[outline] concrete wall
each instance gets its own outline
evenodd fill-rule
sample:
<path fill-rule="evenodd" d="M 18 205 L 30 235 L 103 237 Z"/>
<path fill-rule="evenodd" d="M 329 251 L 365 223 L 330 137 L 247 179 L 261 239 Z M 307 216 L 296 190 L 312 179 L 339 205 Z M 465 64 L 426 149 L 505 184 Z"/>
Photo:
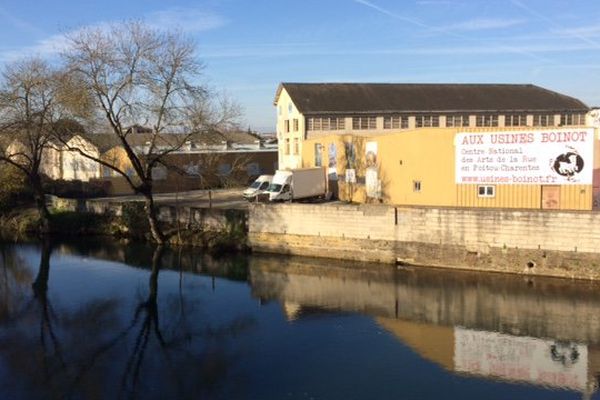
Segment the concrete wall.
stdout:
<path fill-rule="evenodd" d="M 251 205 L 249 217 L 249 238 L 251 246 L 258 251 L 273 252 L 392 263 L 401 263 L 505 272 L 600 279 L 600 214 L 592 212 L 581 212 L 526 210 L 490 210 L 414 207 L 393 207 L 382 205 L 318 205 L 298 204 L 264 205 Z"/>

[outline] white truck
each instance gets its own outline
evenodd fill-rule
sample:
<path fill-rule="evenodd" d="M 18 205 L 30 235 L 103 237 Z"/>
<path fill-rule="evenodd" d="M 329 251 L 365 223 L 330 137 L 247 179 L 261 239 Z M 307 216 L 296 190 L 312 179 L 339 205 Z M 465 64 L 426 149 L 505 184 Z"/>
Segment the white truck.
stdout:
<path fill-rule="evenodd" d="M 272 181 L 273 177 L 272 175 L 261 175 L 245 190 L 242 195 L 246 200 L 251 201 L 255 200 L 261 195 L 266 192 Z"/>
<path fill-rule="evenodd" d="M 317 167 L 319 168 L 307 168 L 276 171 L 271 184 L 267 190 L 269 197 L 269 201 L 275 201 L 296 200 L 312 198 L 327 197 L 327 177 L 325 168 Z"/>

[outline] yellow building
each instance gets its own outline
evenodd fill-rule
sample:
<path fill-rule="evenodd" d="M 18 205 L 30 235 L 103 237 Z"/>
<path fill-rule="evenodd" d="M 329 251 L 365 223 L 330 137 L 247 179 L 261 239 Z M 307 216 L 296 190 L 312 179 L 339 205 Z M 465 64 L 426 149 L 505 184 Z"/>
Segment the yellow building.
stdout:
<path fill-rule="evenodd" d="M 600 184 L 595 182 L 599 163 L 596 129 L 587 106 L 577 99 L 531 85 L 305 84 L 283 84 L 278 89 L 275 101 L 278 111 L 279 164 L 282 169 L 321 166 L 328 168 L 331 188 L 340 199 L 361 202 L 382 202 L 401 205 L 562 209 L 589 210 L 594 207 L 594 195 L 600 188 Z"/>

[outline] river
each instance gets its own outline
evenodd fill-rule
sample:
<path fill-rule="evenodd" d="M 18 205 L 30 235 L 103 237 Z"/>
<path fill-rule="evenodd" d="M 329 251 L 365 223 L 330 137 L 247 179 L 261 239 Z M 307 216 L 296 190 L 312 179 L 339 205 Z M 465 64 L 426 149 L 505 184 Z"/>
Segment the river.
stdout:
<path fill-rule="evenodd" d="M 600 284 L 592 282 L 341 262 L 306 258 L 260 255 L 211 257 L 192 250 L 154 249 L 150 246 L 89 241 L 24 244 L 0 244 L 0 398 L 5 399 L 410 399 L 597 399 L 600 373 Z"/>

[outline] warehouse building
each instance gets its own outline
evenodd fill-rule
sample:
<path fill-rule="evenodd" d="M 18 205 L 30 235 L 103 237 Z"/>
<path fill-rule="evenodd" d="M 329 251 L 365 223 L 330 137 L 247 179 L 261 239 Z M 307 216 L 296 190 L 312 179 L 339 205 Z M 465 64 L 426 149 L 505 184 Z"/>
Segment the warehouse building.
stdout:
<path fill-rule="evenodd" d="M 402 205 L 562 209 L 589 210 L 595 206 L 594 198 L 600 190 L 599 174 L 600 162 L 597 143 L 598 112 L 577 99 L 533 85 L 491 84 L 411 84 L 281 83 L 277 91 L 274 103 L 277 108 L 277 130 L 279 142 L 279 166 L 287 169 L 320 166 L 328 169 L 330 187 L 340 199 L 358 202 L 380 202 Z"/>

